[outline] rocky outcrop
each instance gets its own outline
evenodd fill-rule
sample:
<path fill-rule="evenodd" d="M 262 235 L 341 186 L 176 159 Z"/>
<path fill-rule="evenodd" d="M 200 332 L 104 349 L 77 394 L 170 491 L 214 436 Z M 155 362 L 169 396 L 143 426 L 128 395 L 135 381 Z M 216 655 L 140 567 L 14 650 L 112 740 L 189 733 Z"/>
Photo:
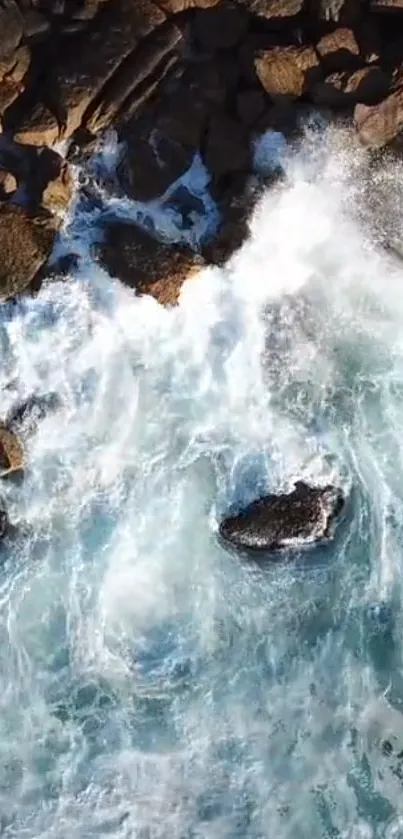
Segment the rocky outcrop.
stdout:
<path fill-rule="evenodd" d="M 135 289 L 138 294 L 149 294 L 156 298 L 161 304 L 170 306 L 177 303 L 182 284 L 199 270 L 202 264 L 200 260 L 188 247 L 176 245 L 168 245 L 159 240 L 150 233 L 136 225 L 114 222 L 107 225 L 104 242 L 100 249 L 100 259 L 112 277 L 118 278 L 125 284 Z"/>
<path fill-rule="evenodd" d="M 21 206 L 7 202 L 0 204 L 0 300 L 5 300 L 16 295 L 27 288 L 48 258 L 52 248 L 57 228 L 55 221 L 49 214 L 40 209 L 32 212 Z"/>
<path fill-rule="evenodd" d="M 344 503 L 342 491 L 332 486 L 312 487 L 299 480 L 290 494 L 269 495 L 254 502 L 239 514 L 225 519 L 221 523 L 219 529 L 220 537 L 231 546 L 242 551 L 269 552 L 309 545 L 330 538 L 334 521 L 341 511 Z"/>

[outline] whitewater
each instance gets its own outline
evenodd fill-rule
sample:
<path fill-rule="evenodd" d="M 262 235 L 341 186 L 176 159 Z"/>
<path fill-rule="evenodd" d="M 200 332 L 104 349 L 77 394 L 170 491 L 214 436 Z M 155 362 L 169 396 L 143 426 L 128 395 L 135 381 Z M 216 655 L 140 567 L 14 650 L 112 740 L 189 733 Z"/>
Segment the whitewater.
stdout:
<path fill-rule="evenodd" d="M 365 182 L 362 152 L 349 149 L 343 135 L 311 130 L 296 148 L 280 147 L 273 135 L 256 147 L 256 165 L 262 169 L 280 154 L 286 177 L 265 191 L 251 218 L 249 240 L 224 268 L 206 268 L 183 286 L 179 307 L 167 310 L 150 297 L 137 297 L 98 266 L 93 250 L 102 211 L 157 222 L 164 237 L 180 236 L 176 217 L 156 204 L 142 209 L 119 197 L 111 186 L 116 148 L 103 149 L 93 168 L 104 173 L 97 204 L 78 194 L 57 248 L 79 252 L 79 267 L 67 278 L 46 282 L 38 296 L 1 306 L 0 317 L 2 416 L 31 395 L 57 394 L 57 406 L 33 429 L 22 429 L 29 464 L 22 482 L 4 482 L 1 489 L 18 535 L 2 547 L 0 570 L 0 834 L 7 839 L 266 839 L 399 839 L 403 834 L 403 448 L 403 264 L 382 246 L 367 213 L 368 194 L 387 194 L 396 237 L 403 231 L 402 165 L 391 161 Z M 343 486 L 347 508 L 331 544 L 286 555 L 283 562 L 254 566 L 225 551 L 216 538 L 220 517 L 264 492 L 290 489 L 296 479 Z M 207 202 L 206 177 L 198 160 L 187 177 Z M 216 221 L 211 201 L 200 234 Z"/>

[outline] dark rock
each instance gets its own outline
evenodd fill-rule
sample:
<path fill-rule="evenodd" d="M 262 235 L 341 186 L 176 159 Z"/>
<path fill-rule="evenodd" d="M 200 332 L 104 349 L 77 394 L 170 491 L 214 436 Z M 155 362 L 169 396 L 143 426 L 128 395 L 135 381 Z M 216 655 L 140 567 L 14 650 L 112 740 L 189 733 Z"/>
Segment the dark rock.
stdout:
<path fill-rule="evenodd" d="M 43 211 L 29 212 L 22 207 L 7 202 L 0 205 L 0 299 L 4 300 L 13 296 L 27 288 L 41 267 L 49 257 L 54 241 L 57 225 L 54 219 Z"/>
<path fill-rule="evenodd" d="M 312 92 L 313 101 L 318 105 L 332 107 L 348 107 L 357 103 L 363 103 L 369 105 L 380 103 L 388 93 L 390 86 L 390 77 L 379 67 L 372 66 L 361 68 L 352 73 L 333 73 L 322 82 L 316 85 Z"/>
<path fill-rule="evenodd" d="M 270 50 L 261 52 L 255 59 L 255 67 L 258 78 L 266 92 L 273 97 L 282 96 L 297 98 L 309 91 L 313 84 L 320 80 L 322 75 L 317 55 L 313 47 L 277 47 Z"/>
<path fill-rule="evenodd" d="M 0 4 L 0 61 L 14 53 L 21 41 L 23 34 L 23 19 L 17 4 L 14 0 L 8 0 L 5 4 Z"/>
<path fill-rule="evenodd" d="M 140 294 L 148 294 L 153 296 L 163 305 L 176 305 L 183 282 L 194 274 L 201 265 L 200 259 L 187 247 L 174 244 L 166 244 L 158 240 L 150 233 L 136 225 L 119 222 L 112 222 L 106 226 L 104 243 L 99 248 L 100 258 L 110 274 L 136 290 Z"/>
<path fill-rule="evenodd" d="M 317 51 L 326 74 L 334 72 L 357 68 L 361 62 L 359 45 L 353 31 L 349 28 L 343 27 L 335 30 L 322 37 L 315 47 Z"/>
<path fill-rule="evenodd" d="M 189 168 L 192 159 L 193 153 L 178 142 L 156 132 L 152 132 L 149 136 L 139 137 L 134 136 L 127 144 L 125 152 L 117 170 L 119 181 L 126 194 L 135 200 L 147 201 L 163 194 L 171 184 Z"/>
<path fill-rule="evenodd" d="M 238 116 L 241 122 L 247 126 L 252 126 L 263 113 L 266 107 L 266 98 L 262 91 L 257 89 L 251 88 L 253 89 L 244 90 L 239 92 L 236 99 L 236 108 Z"/>
<path fill-rule="evenodd" d="M 403 12 L 403 0 L 370 0 L 370 5 L 371 11 L 380 12 L 384 12 L 388 13 L 393 12 Z"/>
<path fill-rule="evenodd" d="M 250 170 L 251 160 L 248 139 L 241 125 L 229 117 L 223 114 L 216 114 L 211 119 L 208 127 L 204 153 L 204 159 L 207 167 L 215 180 L 236 172 L 245 172 Z"/>
<path fill-rule="evenodd" d="M 311 4 L 311 8 L 314 16 L 322 20 L 330 22 L 350 25 L 357 22 L 361 16 L 362 6 L 361 0 L 314 0 Z"/>
<path fill-rule="evenodd" d="M 0 538 L 3 538 L 8 535 L 10 528 L 10 523 L 7 511 L 5 510 L 3 501 L 0 501 Z"/>
<path fill-rule="evenodd" d="M 24 39 L 36 42 L 45 38 L 51 29 L 51 23 L 46 17 L 34 9 L 30 8 L 23 11 L 23 23 Z"/>
<path fill-rule="evenodd" d="M 246 241 L 249 231 L 248 222 L 253 209 L 261 194 L 261 184 L 242 173 L 232 177 L 230 183 L 226 188 L 221 185 L 213 185 L 213 193 L 222 218 L 218 230 L 213 238 L 202 245 L 202 255 L 208 264 L 223 266 L 228 260 L 242 245 Z"/>
<path fill-rule="evenodd" d="M 18 404 L 8 413 L 6 423 L 8 429 L 16 435 L 22 431 L 31 433 L 36 430 L 38 424 L 49 412 L 54 411 L 60 406 L 60 399 L 56 393 L 49 393 L 41 396 L 33 395 Z"/>
<path fill-rule="evenodd" d="M 22 144 L 39 146 L 52 145 L 59 139 L 61 128 L 54 114 L 41 102 L 37 102 L 25 112 L 14 133 L 14 137 L 15 141 Z"/>
<path fill-rule="evenodd" d="M 302 11 L 305 4 L 304 0 L 268 0 L 243 0 L 248 10 L 253 14 L 271 21 L 282 20 L 287 20 L 298 15 Z"/>
<path fill-rule="evenodd" d="M 216 6 L 208 10 L 196 12 L 191 26 L 197 40 L 204 49 L 211 51 L 234 48 L 244 37 L 248 29 L 249 19 L 246 9 L 239 5 L 223 0 Z"/>
<path fill-rule="evenodd" d="M 219 531 L 221 538 L 238 550 L 255 551 L 272 551 L 312 544 L 321 540 L 330 538 L 334 521 L 341 511 L 344 501 L 342 492 L 334 486 L 312 487 L 299 480 L 290 494 L 269 495 L 252 503 L 243 511 L 237 515 L 224 519 L 220 525 Z"/>

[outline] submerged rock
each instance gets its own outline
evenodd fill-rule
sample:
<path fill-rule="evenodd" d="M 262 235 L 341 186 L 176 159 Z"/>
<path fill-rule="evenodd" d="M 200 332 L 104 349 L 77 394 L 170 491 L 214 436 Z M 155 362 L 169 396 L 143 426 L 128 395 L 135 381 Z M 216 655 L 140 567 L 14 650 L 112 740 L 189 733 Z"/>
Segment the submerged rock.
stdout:
<path fill-rule="evenodd" d="M 330 537 L 332 523 L 343 507 L 344 499 L 341 490 L 331 485 L 323 487 L 312 487 L 299 480 L 290 494 L 269 495 L 255 501 L 239 514 L 225 519 L 221 522 L 219 530 L 220 536 L 234 547 L 241 550 L 258 551 L 270 551 L 310 544 Z"/>

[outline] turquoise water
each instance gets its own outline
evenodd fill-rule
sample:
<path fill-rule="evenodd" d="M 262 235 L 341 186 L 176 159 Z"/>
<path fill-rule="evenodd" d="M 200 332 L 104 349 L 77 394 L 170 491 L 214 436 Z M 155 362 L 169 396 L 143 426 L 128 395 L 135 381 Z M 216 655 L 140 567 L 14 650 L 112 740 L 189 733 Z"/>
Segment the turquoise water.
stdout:
<path fill-rule="evenodd" d="M 58 393 L 60 403 L 32 433 L 25 433 L 29 464 L 23 483 L 3 485 L 11 517 L 21 528 L 19 536 L 3 550 L 0 577 L 0 834 L 8 839 L 82 839 L 105 836 L 127 839 L 250 839 L 399 838 L 403 833 L 402 557 L 403 553 L 403 273 L 399 263 L 375 248 L 367 227 L 360 227 L 356 158 L 324 137 L 317 146 L 311 139 L 285 159 L 288 181 L 261 198 L 243 251 L 223 270 L 207 269 L 184 287 L 180 307 L 169 312 L 149 298 L 138 299 L 103 272 L 88 249 L 98 216 L 78 201 L 62 237 L 79 245 L 83 260 L 75 276 L 45 286 L 38 297 L 2 308 L 0 330 L 3 412 L 32 394 Z M 333 543 L 264 568 L 248 565 L 223 550 L 216 537 L 219 518 L 233 505 L 248 501 L 265 489 L 287 489 L 295 479 L 342 484 L 349 501 Z M 110 209 L 118 199 L 101 197 Z"/>

